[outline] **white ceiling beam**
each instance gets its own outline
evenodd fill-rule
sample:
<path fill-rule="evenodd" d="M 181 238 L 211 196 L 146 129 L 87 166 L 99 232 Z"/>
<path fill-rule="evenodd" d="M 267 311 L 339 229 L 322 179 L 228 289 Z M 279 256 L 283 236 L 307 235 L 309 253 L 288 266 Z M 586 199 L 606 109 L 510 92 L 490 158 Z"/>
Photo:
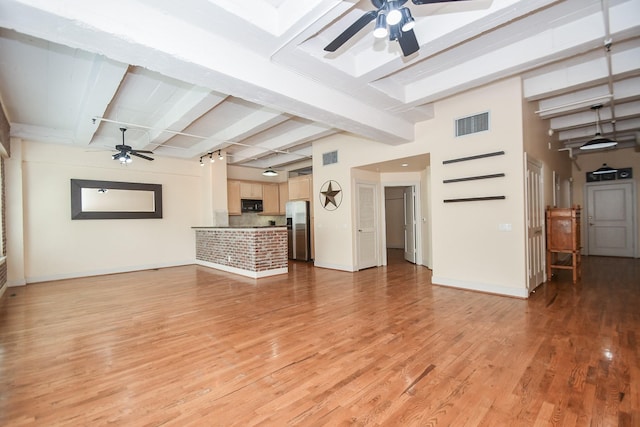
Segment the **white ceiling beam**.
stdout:
<path fill-rule="evenodd" d="M 428 74 L 423 78 L 404 86 L 406 102 L 414 102 L 423 103 L 501 78 L 512 76 L 527 70 L 532 64 L 551 63 L 587 49 L 589 45 L 600 44 L 604 36 L 604 29 L 601 12 L 598 12 L 570 21 L 563 25 L 539 31 L 535 35 L 518 39 L 505 46 L 490 49 L 482 45 L 483 38 L 471 42 L 488 51 L 462 62 L 454 50 L 447 53 L 452 61 L 450 65 Z M 634 0 L 611 7 L 611 16 L 615 17 L 616 27 L 612 27 L 612 32 L 629 31 L 640 27 L 637 17 L 640 13 L 640 1 Z M 527 92 L 527 98 L 534 97 Z"/>
<path fill-rule="evenodd" d="M 10 135 L 12 137 L 20 138 L 28 140 L 60 144 L 72 144 L 74 139 L 74 131 L 58 129 L 54 129 L 47 127 L 11 122 Z"/>
<path fill-rule="evenodd" d="M 171 109 L 159 120 L 152 127 L 156 129 L 149 132 L 149 145 L 156 147 L 163 144 L 169 140 L 173 135 L 166 132 L 162 132 L 163 129 L 177 130 L 182 131 L 196 119 L 222 102 L 226 99 L 226 95 L 216 93 L 199 87 L 195 87 L 185 94 L 180 101 L 173 105 Z M 141 141 L 140 145 L 144 145 L 145 141 Z"/>
<path fill-rule="evenodd" d="M 305 124 L 296 128 L 290 129 L 285 133 L 276 135 L 276 136 L 262 140 L 259 140 L 259 144 L 252 145 L 251 147 L 242 148 L 238 150 L 234 150 L 234 162 L 257 158 L 274 153 L 287 150 L 287 148 L 293 144 L 299 144 L 307 141 L 311 141 L 330 134 L 335 133 L 335 130 L 318 124 Z"/>
<path fill-rule="evenodd" d="M 591 85 L 595 82 L 601 82 L 608 78 L 607 62 L 603 53 L 602 57 L 559 69 L 533 77 L 528 78 L 524 80 L 524 94 L 525 98 L 533 100 L 566 90 L 567 87 L 583 87 L 586 85 Z M 614 74 L 623 74 L 636 71 L 640 68 L 640 47 L 637 47 L 612 54 L 612 62 L 614 65 Z"/>
<path fill-rule="evenodd" d="M 76 48 L 101 53 L 115 60 L 148 68 L 174 78 L 279 109 L 285 112 L 340 128 L 384 143 L 397 144 L 414 140 L 414 127 L 412 123 L 275 63 L 264 57 L 207 30 L 192 26 L 149 6 L 134 2 L 121 2 L 116 9 L 111 3 L 90 3 L 80 0 L 64 0 L 53 2 L 42 0 L 5 0 L 3 4 L 0 25 L 31 35 Z"/>
<path fill-rule="evenodd" d="M 289 117 L 269 108 L 263 108 L 253 112 L 230 124 L 222 130 L 197 143 L 192 145 L 189 149 L 181 153 L 182 157 L 191 157 L 198 156 L 206 152 L 213 151 L 231 146 L 233 148 L 241 145 L 233 145 L 241 142 L 246 135 L 252 135 L 261 131 L 269 128 L 289 119 Z"/>
<path fill-rule="evenodd" d="M 592 138 L 595 134 L 595 115 L 591 126 L 585 126 L 576 128 L 558 132 L 559 139 L 562 141 L 581 140 Z M 619 133 L 629 131 L 635 131 L 640 125 L 640 117 L 634 117 L 629 119 L 619 120 L 616 123 L 616 133 Z M 606 136 L 613 134 L 613 126 L 609 123 L 601 123 L 600 125 L 601 133 Z"/>
<path fill-rule="evenodd" d="M 564 115 L 550 120 L 550 128 L 558 130 L 583 126 L 590 126 L 592 129 L 595 125 L 596 119 L 596 113 L 588 108 L 583 111 L 573 114 Z M 640 108 L 640 101 L 629 102 L 616 104 L 615 109 L 616 120 L 619 120 L 636 115 Z M 610 121 L 612 117 L 611 107 L 605 105 L 599 110 L 601 123 Z"/>
<path fill-rule="evenodd" d="M 313 153 L 311 145 L 290 153 L 273 155 L 259 159 L 246 162 L 237 161 L 237 164 L 241 164 L 244 166 L 258 168 L 266 168 L 270 167 L 277 168 L 299 162 L 307 159 L 311 159 Z M 232 157 L 231 161 L 235 164 L 237 160 Z"/>
<path fill-rule="evenodd" d="M 83 97 L 75 129 L 74 142 L 81 144 L 88 145 L 92 140 L 98 127 L 99 122 L 94 123 L 92 118 L 103 116 L 118 89 L 118 88 L 128 69 L 127 65 L 110 60 L 102 56 L 96 55 L 92 68 L 91 75 L 82 91 Z"/>

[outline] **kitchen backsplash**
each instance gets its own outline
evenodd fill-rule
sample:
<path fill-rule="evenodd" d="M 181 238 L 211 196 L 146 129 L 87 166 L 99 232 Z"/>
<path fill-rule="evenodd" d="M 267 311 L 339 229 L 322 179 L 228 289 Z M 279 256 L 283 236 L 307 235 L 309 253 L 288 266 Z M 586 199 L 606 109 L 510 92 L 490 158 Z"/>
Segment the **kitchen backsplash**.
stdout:
<path fill-rule="evenodd" d="M 229 215 L 229 227 L 240 226 L 265 226 L 270 225 L 270 221 L 275 221 L 275 225 L 282 226 L 286 225 L 286 219 L 284 215 L 275 215 L 271 216 L 267 215 L 260 215 L 257 213 L 250 212 L 248 213 L 244 213 L 241 215 Z"/>

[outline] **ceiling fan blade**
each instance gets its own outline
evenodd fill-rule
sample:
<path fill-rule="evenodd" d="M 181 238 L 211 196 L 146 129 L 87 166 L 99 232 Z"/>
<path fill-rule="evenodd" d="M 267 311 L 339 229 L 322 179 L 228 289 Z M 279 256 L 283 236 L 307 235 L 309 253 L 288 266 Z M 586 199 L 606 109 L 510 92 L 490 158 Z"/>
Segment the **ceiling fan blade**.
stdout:
<path fill-rule="evenodd" d="M 132 151 L 128 154 L 142 158 L 146 160 L 153 161 L 154 159 L 150 157 L 144 155 L 134 151 Z"/>
<path fill-rule="evenodd" d="M 336 51 L 340 47 L 369 23 L 375 19 L 378 14 L 378 10 L 367 12 L 363 15 L 328 45 L 324 49 L 325 51 L 332 52 Z"/>
<path fill-rule="evenodd" d="M 413 4 L 418 5 L 430 4 L 441 3 L 459 1 L 470 1 L 468 0 L 412 0 Z"/>
<path fill-rule="evenodd" d="M 398 38 L 398 41 L 405 57 L 417 52 L 420 48 L 413 29 L 405 32 L 400 31 L 400 34 Z"/>
<path fill-rule="evenodd" d="M 153 154 L 153 151 L 145 150 L 131 150 L 132 152 L 141 153 L 148 153 Z"/>

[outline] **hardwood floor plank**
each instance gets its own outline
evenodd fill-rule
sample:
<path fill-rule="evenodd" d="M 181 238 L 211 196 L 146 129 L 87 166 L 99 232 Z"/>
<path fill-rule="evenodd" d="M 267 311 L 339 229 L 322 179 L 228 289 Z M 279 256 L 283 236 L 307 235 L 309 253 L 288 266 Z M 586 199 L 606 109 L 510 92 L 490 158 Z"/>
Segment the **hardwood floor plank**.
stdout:
<path fill-rule="evenodd" d="M 35 284 L 11 289 L 0 302 L 0 425 L 40 426 L 101 425 L 153 426 L 157 425 L 274 426 L 294 425 L 449 426 L 533 426 L 640 425 L 640 351 L 637 344 L 640 325 L 640 260 L 591 257 L 583 259 L 583 279 L 573 286 L 570 274 L 559 272 L 556 279 L 539 287 L 528 301 L 430 285 L 431 271 L 390 257 L 389 266 L 352 273 L 313 268 L 309 263 L 292 263 L 289 274 L 254 280 L 197 266 L 187 266 Z"/>

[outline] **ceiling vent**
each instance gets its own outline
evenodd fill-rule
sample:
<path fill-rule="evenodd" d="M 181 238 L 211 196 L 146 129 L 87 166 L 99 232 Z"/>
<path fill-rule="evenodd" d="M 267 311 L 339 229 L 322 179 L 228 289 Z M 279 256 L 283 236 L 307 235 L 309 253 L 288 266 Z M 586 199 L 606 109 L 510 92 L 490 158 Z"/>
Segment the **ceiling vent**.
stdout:
<path fill-rule="evenodd" d="M 338 157 L 337 150 L 331 152 L 323 153 L 323 166 L 333 164 L 338 162 Z"/>
<path fill-rule="evenodd" d="M 456 137 L 462 136 L 489 130 L 489 112 L 485 112 L 478 114 L 458 119 L 455 120 Z"/>

